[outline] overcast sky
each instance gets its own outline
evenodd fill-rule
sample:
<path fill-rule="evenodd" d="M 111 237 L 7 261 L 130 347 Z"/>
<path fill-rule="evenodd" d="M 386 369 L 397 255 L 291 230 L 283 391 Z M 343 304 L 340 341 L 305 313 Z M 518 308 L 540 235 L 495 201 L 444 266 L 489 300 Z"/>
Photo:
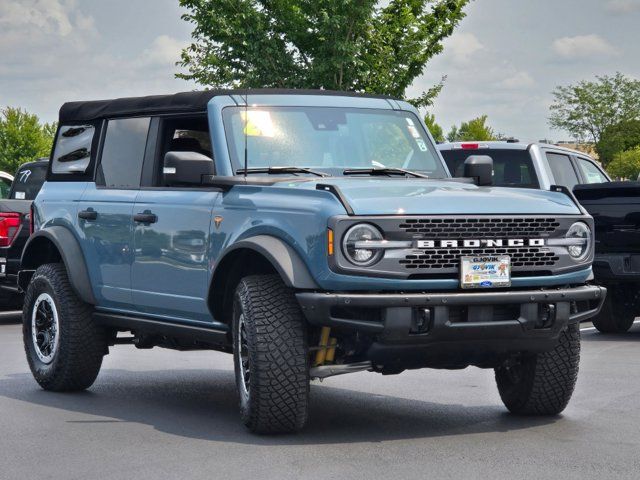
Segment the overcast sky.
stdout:
<path fill-rule="evenodd" d="M 468 15 L 445 45 L 444 53 L 430 62 L 424 76 L 416 81 L 409 95 L 436 83 L 443 74 L 448 76 L 447 82 L 433 109 L 438 121 L 447 132 L 451 125 L 484 113 L 496 131 L 528 140 L 569 138 L 562 132 L 550 131 L 546 122 L 554 86 L 619 71 L 640 79 L 640 0 L 474 0 L 468 8 Z M 180 50 L 189 42 L 191 26 L 180 19 L 181 11 L 176 0 L 0 0 L 0 105 L 21 106 L 49 121 L 56 120 L 58 108 L 64 101 L 165 93 L 195 89 L 195 84 L 173 78 Z"/>

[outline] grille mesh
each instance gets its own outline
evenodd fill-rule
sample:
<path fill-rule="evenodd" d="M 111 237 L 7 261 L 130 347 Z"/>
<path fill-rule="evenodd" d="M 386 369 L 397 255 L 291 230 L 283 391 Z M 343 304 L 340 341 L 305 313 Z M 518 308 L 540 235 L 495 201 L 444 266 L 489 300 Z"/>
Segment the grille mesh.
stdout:
<path fill-rule="evenodd" d="M 432 239 L 446 238 L 451 239 L 478 238 L 488 237 L 492 238 L 509 237 L 523 237 L 550 236 L 561 224 L 554 218 L 523 218 L 438 218 L 404 219 L 399 226 L 400 230 L 415 237 L 422 237 Z"/>
<path fill-rule="evenodd" d="M 400 265 L 403 265 L 407 269 L 420 269 L 424 268 L 439 269 L 445 269 L 458 268 L 461 256 L 471 255 L 478 256 L 507 254 L 511 256 L 511 267 L 536 267 L 553 266 L 560 258 L 546 248 L 524 247 L 526 248 L 448 248 L 434 249 L 425 254 L 414 254 L 408 255 L 403 259 L 399 260 Z"/>

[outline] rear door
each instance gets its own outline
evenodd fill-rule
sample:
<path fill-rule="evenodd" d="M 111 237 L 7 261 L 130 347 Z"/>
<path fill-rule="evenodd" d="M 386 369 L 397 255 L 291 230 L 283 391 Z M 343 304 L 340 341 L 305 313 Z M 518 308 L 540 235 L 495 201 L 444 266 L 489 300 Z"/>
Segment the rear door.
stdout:
<path fill-rule="evenodd" d="M 162 184 L 164 155 L 169 151 L 193 151 L 211 157 L 212 151 L 207 119 L 204 115 L 160 119 L 156 155 L 151 170 L 145 163 L 144 185 L 136 201 L 134 211 L 134 242 L 135 248 L 132 271 L 133 301 L 139 312 L 171 320 L 197 321 L 212 322 L 207 305 L 207 298 L 209 271 L 209 244 L 213 207 L 220 197 L 220 192 L 204 187 L 169 187 Z"/>
<path fill-rule="evenodd" d="M 570 156 L 567 154 L 550 151 L 546 151 L 546 157 L 553 176 L 553 181 L 555 185 L 565 186 L 571 190 L 580 182 L 579 176 Z"/>
<path fill-rule="evenodd" d="M 582 157 L 575 157 L 575 161 L 582 178 L 581 181 L 582 184 L 605 183 L 611 181 L 601 168 L 592 160 Z"/>
<path fill-rule="evenodd" d="M 131 277 L 133 226 L 132 217 L 135 200 L 139 193 L 140 181 L 150 122 L 150 117 L 108 120 L 96 171 L 95 182 L 89 183 L 81 199 L 78 214 L 78 223 L 81 234 L 81 242 L 95 294 L 101 307 L 132 310 Z"/>

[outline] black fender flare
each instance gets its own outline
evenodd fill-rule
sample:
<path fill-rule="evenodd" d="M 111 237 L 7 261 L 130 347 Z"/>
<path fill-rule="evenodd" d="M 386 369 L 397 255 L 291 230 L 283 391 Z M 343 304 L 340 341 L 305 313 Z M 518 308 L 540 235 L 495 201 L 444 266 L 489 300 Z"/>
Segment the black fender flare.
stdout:
<path fill-rule="evenodd" d="M 262 255 L 271 263 L 282 279 L 286 286 L 297 289 L 314 290 L 320 289 L 319 287 L 309 272 L 307 266 L 293 248 L 282 240 L 276 237 L 268 235 L 258 235 L 241 240 L 235 243 L 223 253 L 212 276 L 212 286 L 216 276 L 217 268 L 224 263 L 225 258 L 233 252 L 242 249 L 247 249 L 252 250 Z"/>
<path fill-rule="evenodd" d="M 40 264 L 36 259 L 35 250 L 40 242 L 45 239 L 53 244 L 59 253 L 64 264 L 72 287 L 74 291 L 84 302 L 95 305 L 96 301 L 91 286 L 91 282 L 83 252 L 77 239 L 68 228 L 61 226 L 51 226 L 36 232 L 31 236 L 24 247 L 21 259 L 21 271 L 30 270 L 35 270 Z M 20 285 L 24 289 L 27 287 Z"/>

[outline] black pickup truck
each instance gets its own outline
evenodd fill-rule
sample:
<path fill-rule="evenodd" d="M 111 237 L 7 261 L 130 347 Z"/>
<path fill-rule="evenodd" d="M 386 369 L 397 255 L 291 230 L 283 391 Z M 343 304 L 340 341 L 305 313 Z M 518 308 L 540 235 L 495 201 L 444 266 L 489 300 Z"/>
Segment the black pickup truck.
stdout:
<path fill-rule="evenodd" d="M 0 200 L 0 308 L 21 308 L 22 296 L 17 289 L 17 278 L 22 252 L 30 233 L 30 211 L 31 205 L 45 180 L 48 164 L 48 157 L 24 164 L 18 168 L 9 192 L 8 198 Z"/>
<path fill-rule="evenodd" d="M 600 313 L 592 319 L 594 325 L 599 331 L 609 333 L 625 333 L 633 324 L 636 317 L 640 315 L 640 182 L 608 182 L 588 185 L 577 185 L 574 189 L 574 193 L 586 210 L 595 218 L 595 243 L 596 253 L 593 266 L 596 282 L 607 287 L 608 291 L 607 297 Z"/>

